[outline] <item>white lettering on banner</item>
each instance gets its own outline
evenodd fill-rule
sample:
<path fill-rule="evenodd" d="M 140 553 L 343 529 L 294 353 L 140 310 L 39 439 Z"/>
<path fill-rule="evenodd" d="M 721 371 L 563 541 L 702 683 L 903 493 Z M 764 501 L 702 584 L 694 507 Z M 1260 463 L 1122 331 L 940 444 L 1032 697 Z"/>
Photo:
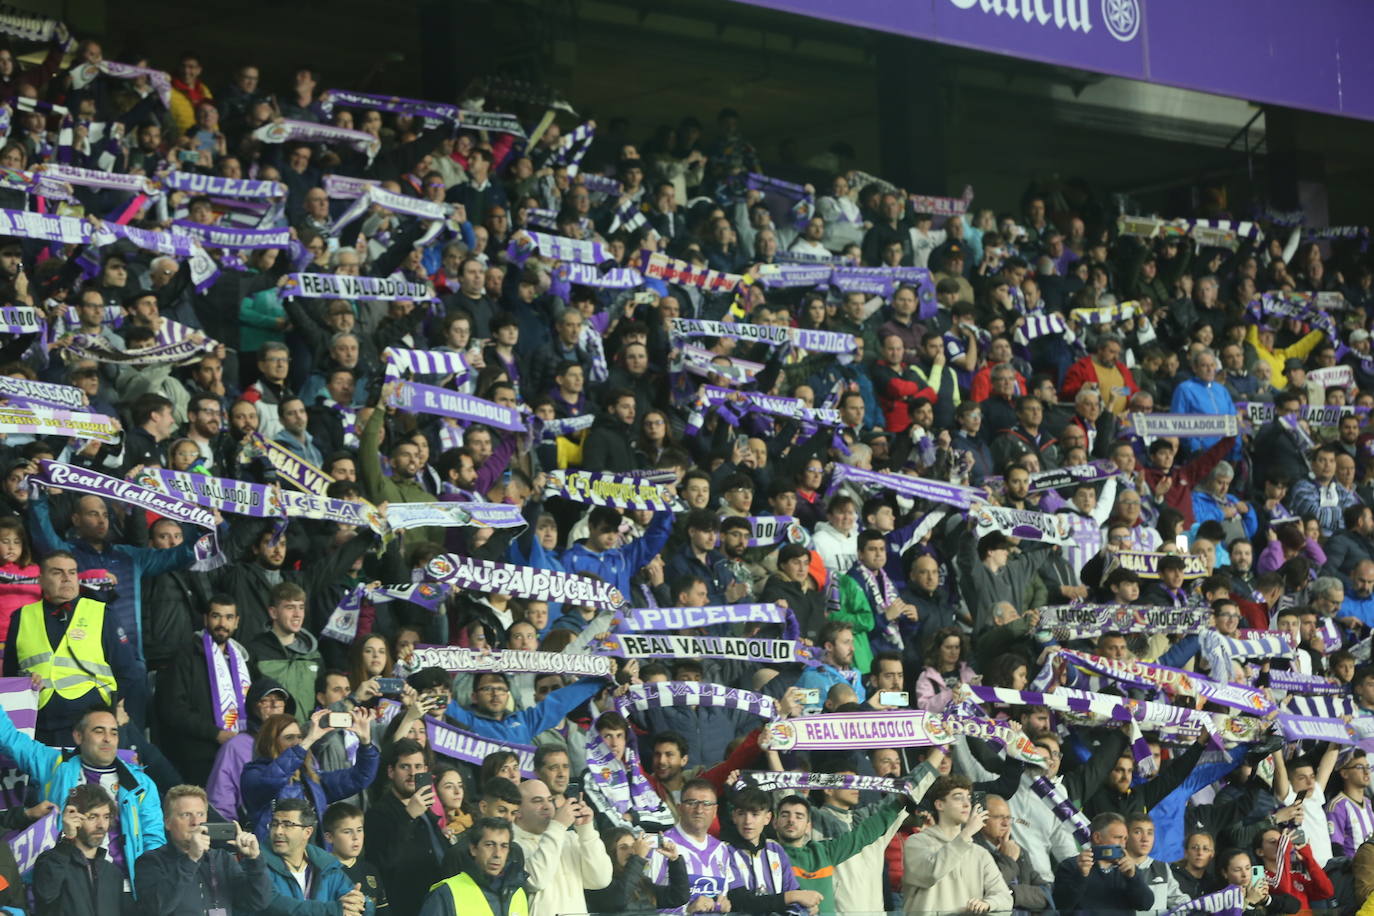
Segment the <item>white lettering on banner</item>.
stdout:
<path fill-rule="evenodd" d="M 1090 0 L 950 0 L 951 5 L 967 12 L 981 7 L 981 12 L 1004 16 L 1044 27 L 1052 23 L 1056 29 L 1080 32 L 1086 35 L 1093 30 Z M 1112 36 L 1122 42 L 1132 41 L 1138 34 L 1140 23 L 1140 0 L 1100 0 L 1103 23 Z"/>
<path fill-rule="evenodd" d="M 766 605 L 750 605 L 742 617 L 731 613 L 732 608 L 725 606 L 710 606 L 699 608 L 646 608 L 636 611 L 639 629 L 652 631 L 705 627 L 740 622 L 776 623 L 776 616 L 770 613 Z"/>
<path fill-rule="evenodd" d="M 418 668 L 437 667 L 453 672 L 515 672 L 530 671 L 589 676 L 611 677 L 611 660 L 606 656 L 513 650 L 505 650 L 494 652 L 478 652 L 462 648 L 433 646 L 414 648 L 413 665 Z"/>
<path fill-rule="evenodd" d="M 787 640 L 703 637 L 623 635 L 617 638 L 623 643 L 626 657 L 720 657 L 744 660 L 791 662 L 796 660 L 795 644 Z"/>

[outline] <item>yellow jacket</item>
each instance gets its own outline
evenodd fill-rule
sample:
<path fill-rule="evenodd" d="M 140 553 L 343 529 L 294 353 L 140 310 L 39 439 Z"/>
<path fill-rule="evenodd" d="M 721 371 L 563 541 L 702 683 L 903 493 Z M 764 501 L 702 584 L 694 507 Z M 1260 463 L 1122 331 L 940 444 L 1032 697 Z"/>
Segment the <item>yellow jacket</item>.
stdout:
<path fill-rule="evenodd" d="M 1266 350 L 1259 341 L 1257 325 L 1252 324 L 1247 327 L 1245 341 L 1252 346 L 1259 357 L 1270 364 L 1272 371 L 1271 385 L 1280 390 L 1288 386 L 1284 371 L 1284 362 L 1290 358 L 1305 359 L 1326 336 L 1322 331 L 1313 331 L 1292 345 L 1274 350 Z"/>

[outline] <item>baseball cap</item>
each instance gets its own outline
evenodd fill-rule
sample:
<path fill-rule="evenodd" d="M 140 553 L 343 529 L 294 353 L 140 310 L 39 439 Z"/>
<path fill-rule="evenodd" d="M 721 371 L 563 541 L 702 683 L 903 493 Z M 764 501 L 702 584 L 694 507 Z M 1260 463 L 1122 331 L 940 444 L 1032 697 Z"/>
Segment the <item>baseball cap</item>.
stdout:
<path fill-rule="evenodd" d="M 1303 360 L 1295 357 L 1290 357 L 1285 360 L 1284 365 L 1284 372 L 1290 372 L 1296 370 L 1305 370 L 1305 365 Z"/>
<path fill-rule="evenodd" d="M 1361 329 L 1355 329 L 1350 335 L 1349 339 L 1351 343 L 1369 340 L 1371 335 L 1367 330 Z"/>

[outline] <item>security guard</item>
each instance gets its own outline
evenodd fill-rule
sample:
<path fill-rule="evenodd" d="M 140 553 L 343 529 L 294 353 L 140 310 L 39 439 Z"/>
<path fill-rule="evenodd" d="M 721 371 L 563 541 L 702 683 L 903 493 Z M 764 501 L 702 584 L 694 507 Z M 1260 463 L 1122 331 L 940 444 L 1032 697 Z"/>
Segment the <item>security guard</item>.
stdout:
<path fill-rule="evenodd" d="M 506 821 L 494 818 L 482 818 L 467 832 L 473 837 L 470 848 L 473 863 L 471 868 L 434 885 L 418 916 L 529 916 L 529 902 L 524 886 L 526 875 L 521 867 L 510 868 L 510 850 L 514 842 L 511 825 Z"/>
<path fill-rule="evenodd" d="M 23 607 L 11 618 L 4 664 L 5 676 L 32 675 L 40 689 L 35 737 L 56 747 L 65 745 L 82 713 L 93 705 L 112 705 L 117 695 L 139 685 L 140 674 L 129 639 L 107 611 L 106 604 L 79 596 L 78 565 L 74 555 L 58 550 L 46 556 L 39 565 L 41 600 Z"/>

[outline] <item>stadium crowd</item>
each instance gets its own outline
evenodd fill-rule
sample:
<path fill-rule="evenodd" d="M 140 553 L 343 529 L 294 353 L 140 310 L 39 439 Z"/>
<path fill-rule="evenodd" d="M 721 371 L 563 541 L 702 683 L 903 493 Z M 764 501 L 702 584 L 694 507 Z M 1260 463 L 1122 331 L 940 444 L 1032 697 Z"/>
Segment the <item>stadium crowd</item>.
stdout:
<path fill-rule="evenodd" d="M 0 155 L 0 627 L 6 845 L 0 846 L 0 911 L 45 914 L 411 914 L 1127 912 L 1374 912 L 1374 809 L 1365 747 L 1374 736 L 1373 274 L 1364 228 L 1305 226 L 1299 214 L 1166 220 L 1109 214 L 1080 186 L 1033 187 L 1001 213 L 973 197 L 922 197 L 847 165 L 763 163 L 736 111 L 659 126 L 646 139 L 493 84 L 457 104 L 331 90 L 306 66 L 273 92 L 251 58 L 231 73 L 204 71 L 199 56 L 117 63 L 55 22 L 0 12 L 0 100 L 10 121 Z"/>

